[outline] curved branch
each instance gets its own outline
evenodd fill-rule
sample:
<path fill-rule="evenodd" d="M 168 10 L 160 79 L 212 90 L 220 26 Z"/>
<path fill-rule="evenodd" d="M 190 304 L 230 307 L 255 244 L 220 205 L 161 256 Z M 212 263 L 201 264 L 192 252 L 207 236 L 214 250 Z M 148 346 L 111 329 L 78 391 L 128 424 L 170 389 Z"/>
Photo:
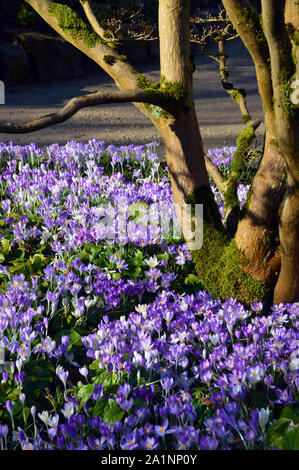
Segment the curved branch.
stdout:
<path fill-rule="evenodd" d="M 226 183 L 221 173 L 218 168 L 212 161 L 209 157 L 205 156 L 205 162 L 207 171 L 209 175 L 213 180 L 217 188 L 223 196 L 224 196 L 226 189 Z"/>
<path fill-rule="evenodd" d="M 262 28 L 258 22 L 258 14 L 256 22 L 248 15 L 250 12 L 248 8 L 248 2 L 243 0 L 222 0 L 223 5 L 234 27 L 239 34 L 242 41 L 249 52 L 254 62 L 255 66 L 259 92 L 263 102 L 265 113 L 265 122 L 267 130 L 270 131 L 271 136 L 275 139 L 274 109 L 273 111 L 273 94 L 271 74 L 269 63 L 270 56 L 268 47 Z"/>
<path fill-rule="evenodd" d="M 157 94 L 156 97 L 152 92 L 150 96 L 146 90 L 132 90 L 128 91 L 121 91 L 107 92 L 99 91 L 94 93 L 73 98 L 62 108 L 57 112 L 45 115 L 29 121 L 17 123 L 5 122 L 0 122 L 0 133 L 18 134 L 29 133 L 57 124 L 63 123 L 77 113 L 82 108 L 104 104 L 121 103 L 130 102 L 135 103 L 146 103 L 158 106 L 170 113 L 174 113 L 173 106 L 165 101 L 162 96 Z"/>
<path fill-rule="evenodd" d="M 226 62 L 227 54 L 224 47 L 225 41 L 224 39 L 220 39 L 217 43 L 218 45 L 219 67 L 219 72 L 222 85 L 225 90 L 238 105 L 239 105 L 242 117 L 242 122 L 247 123 L 251 118 L 247 107 L 245 90 L 238 89 L 234 87 L 232 83 L 228 81 L 229 69 Z"/>
<path fill-rule="evenodd" d="M 86 16 L 91 26 L 95 32 L 99 36 L 108 43 L 111 42 L 115 42 L 117 39 L 112 31 L 104 30 L 106 29 L 102 28 L 97 19 L 94 13 L 90 4 L 89 0 L 79 0 L 84 10 Z M 111 35 L 110 39 L 107 35 Z"/>

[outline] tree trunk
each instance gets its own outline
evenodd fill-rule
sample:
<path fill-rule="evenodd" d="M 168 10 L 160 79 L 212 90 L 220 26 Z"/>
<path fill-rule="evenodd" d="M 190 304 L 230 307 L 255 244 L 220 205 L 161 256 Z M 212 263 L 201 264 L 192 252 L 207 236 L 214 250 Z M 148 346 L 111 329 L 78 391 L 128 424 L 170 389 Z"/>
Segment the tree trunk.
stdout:
<path fill-rule="evenodd" d="M 277 280 L 280 269 L 280 254 L 278 248 L 278 231 L 279 207 L 282 201 L 285 190 L 285 183 L 282 177 L 285 165 L 278 148 L 273 142 L 272 136 L 267 135 L 265 142 L 264 153 L 260 166 L 252 184 L 251 191 L 251 197 L 245 217 L 240 221 L 236 235 L 236 240 L 237 246 L 245 255 L 248 262 L 244 266 L 244 270 L 254 279 L 273 286 Z"/>
<path fill-rule="evenodd" d="M 274 303 L 289 302 L 295 302 L 299 300 L 299 271 L 298 267 L 299 255 L 299 141 L 298 126 L 299 110 L 288 98 L 291 92 L 291 83 L 296 77 L 296 64 L 293 57 L 292 45 L 285 25 L 284 14 L 284 0 L 262 0 L 262 7 L 263 27 L 269 48 L 271 63 L 271 74 L 273 86 L 275 121 L 275 127 L 279 148 L 286 164 L 287 182 L 287 189 L 279 224 L 279 231 L 281 251 L 281 269 L 274 293 Z M 298 14 L 290 19 L 290 23 L 298 32 Z M 299 10 L 298 2 L 292 0 L 292 4 Z"/>
<path fill-rule="evenodd" d="M 222 1 L 255 63 L 260 93 L 264 104 L 267 135 L 264 156 L 254 181 L 252 194 L 247 215 L 241 222 L 235 238 L 231 239 L 224 229 L 210 186 L 205 164 L 202 142 L 194 104 L 192 81 L 192 65 L 190 60 L 189 17 L 190 2 L 185 0 L 159 0 L 159 25 L 161 68 L 160 90 L 171 83 L 185 89 L 186 93 L 185 108 L 178 107 L 174 118 L 151 112 L 151 107 L 136 103 L 137 107 L 147 114 L 160 132 L 165 142 L 167 160 L 176 208 L 191 203 L 204 204 L 203 219 L 204 224 L 203 247 L 194 254 L 198 274 L 215 297 L 235 297 L 246 303 L 262 299 L 265 283 L 270 285 L 275 282 L 280 263 L 278 251 L 272 248 L 270 242 L 277 232 L 277 214 L 284 190 L 284 165 L 278 147 L 286 163 L 288 180 L 288 186 L 280 223 L 281 256 L 282 262 L 281 273 L 275 292 L 275 301 L 298 299 L 298 275 L 296 269 L 298 258 L 298 212 L 298 167 L 287 143 L 297 144 L 293 127 L 286 133 L 288 126 L 281 104 L 281 89 L 275 81 L 277 77 L 277 61 L 272 61 L 273 56 L 279 52 L 279 48 L 269 51 L 258 17 L 251 19 L 252 24 L 248 25 L 242 14 L 242 2 L 233 0 Z M 136 71 L 128 64 L 123 62 L 117 52 L 106 44 L 100 44 L 98 36 L 86 32 L 86 28 L 70 8 L 48 0 L 26 0 L 60 35 L 100 65 L 115 81 L 121 90 L 137 90 L 138 78 Z M 243 253 L 249 260 L 249 264 L 244 263 Z M 276 101 L 273 108 L 273 88 Z M 181 227 L 188 243 L 188 235 Z M 271 3 L 273 8 L 273 0 L 266 0 Z M 268 63 L 271 56 L 271 68 Z M 278 117 L 282 118 L 280 125 Z"/>
<path fill-rule="evenodd" d="M 238 0 L 223 0 L 224 6 L 240 36 L 254 60 L 260 94 L 263 101 L 265 113 L 266 138 L 264 155 L 252 187 L 252 194 L 246 217 L 239 224 L 236 239 L 238 248 L 244 252 L 250 262 L 243 267 L 253 278 L 271 284 L 279 277 L 274 292 L 275 303 L 298 301 L 299 270 L 296 270 L 298 258 L 296 254 L 299 250 L 299 242 L 296 209 L 296 186 L 298 182 L 298 156 L 298 133 L 294 119 L 290 117 L 289 110 L 285 108 L 285 102 L 281 97 L 287 95 L 287 84 L 292 72 L 292 52 L 283 21 L 285 12 L 285 22 L 298 31 L 298 6 L 295 0 L 287 0 L 284 12 L 282 0 L 262 0 L 263 12 L 263 27 L 258 19 L 258 14 L 248 14 L 246 2 Z M 271 246 L 278 231 L 278 215 L 285 191 L 286 196 L 279 223 L 280 251 L 276 250 L 276 242 Z"/>
<path fill-rule="evenodd" d="M 191 57 L 189 22 L 189 6 L 181 0 L 159 0 L 159 26 L 160 48 L 161 77 L 169 82 L 178 82 L 186 91 L 186 109 L 179 112 L 175 119 L 159 119 L 156 124 L 163 138 L 166 149 L 166 158 L 173 192 L 174 202 L 177 206 L 182 208 L 187 203 L 198 203 L 202 202 L 200 193 L 202 188 L 210 193 L 209 200 L 213 206 L 213 199 L 209 184 L 209 180 L 205 165 L 203 146 L 195 109 L 192 80 L 192 72 L 190 68 L 190 55 Z M 207 203 L 204 208 L 204 218 L 212 220 L 209 216 L 209 208 Z M 217 223 L 221 220 L 218 212 Z"/>
<path fill-rule="evenodd" d="M 298 302 L 299 298 L 299 220 L 299 189 L 289 185 L 287 193 L 284 202 L 283 208 L 280 219 L 280 226 L 279 230 L 281 257 L 282 262 L 280 274 L 274 292 L 274 304 L 293 302 Z"/>

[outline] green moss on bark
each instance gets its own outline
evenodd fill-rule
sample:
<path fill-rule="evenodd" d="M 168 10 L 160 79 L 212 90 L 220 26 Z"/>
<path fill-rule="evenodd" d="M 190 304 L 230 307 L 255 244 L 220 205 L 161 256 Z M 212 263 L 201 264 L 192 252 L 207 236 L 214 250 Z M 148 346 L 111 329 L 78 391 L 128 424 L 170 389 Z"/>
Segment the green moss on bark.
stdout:
<path fill-rule="evenodd" d="M 110 65 L 113 65 L 115 63 L 116 59 L 114 56 L 107 54 L 108 55 L 104 55 L 103 58 L 103 59 L 105 62 L 106 63 Z"/>
<path fill-rule="evenodd" d="M 296 74 L 293 75 L 288 79 L 290 75 L 286 73 L 284 74 L 280 73 L 279 79 L 281 84 L 281 97 L 284 109 L 286 113 L 290 118 L 296 120 L 298 123 L 299 115 L 299 107 L 292 102 L 292 96 L 294 92 L 294 88 L 292 88 L 292 84 L 296 79 Z"/>
<path fill-rule="evenodd" d="M 191 253 L 196 267 L 197 275 L 203 282 L 207 291 L 211 292 L 214 298 L 226 299 L 230 297 L 236 298 L 241 302 L 245 304 L 249 304 L 253 302 L 262 300 L 269 295 L 270 288 L 260 282 L 253 279 L 243 271 L 242 265 L 246 265 L 248 261 L 238 250 L 234 239 L 230 239 L 227 235 L 204 223 L 203 245 L 201 249 Z"/>
<path fill-rule="evenodd" d="M 93 30 L 90 26 L 85 23 L 77 12 L 73 11 L 69 6 L 63 4 L 57 3 L 51 3 L 49 7 L 49 14 L 54 17 L 55 17 L 57 21 L 60 28 L 74 40 L 81 40 L 87 47 L 91 48 L 95 47 L 99 43 L 105 43 Z"/>
<path fill-rule="evenodd" d="M 246 90 L 241 88 L 242 89 L 233 89 L 230 93 L 232 98 L 239 104 L 241 100 L 241 99 L 246 97 Z"/>
<path fill-rule="evenodd" d="M 210 185 L 202 185 L 201 187 L 197 188 L 191 193 L 187 196 L 186 201 L 187 204 L 203 204 L 203 219 L 206 224 L 213 226 L 220 232 L 226 232 L 222 222 L 217 203 L 216 202 L 212 191 Z"/>
<path fill-rule="evenodd" d="M 250 121 L 251 117 L 249 114 L 243 114 L 242 117 L 242 121 L 245 125 L 246 124 Z"/>
<path fill-rule="evenodd" d="M 251 32 L 255 35 L 257 42 L 267 44 L 266 38 L 264 32 L 263 33 L 262 21 L 262 17 L 255 8 L 243 8 L 238 2 L 239 9 L 242 15 L 243 20 L 247 25 L 247 30 Z"/>
<path fill-rule="evenodd" d="M 187 93 L 186 89 L 178 82 L 175 81 L 171 82 L 168 81 L 161 75 L 159 82 L 153 83 L 146 77 L 142 74 L 137 74 L 137 86 L 141 89 L 145 89 L 149 97 L 153 95 L 159 95 L 165 100 L 176 105 L 183 106 Z M 169 118 L 173 116 L 159 107 L 154 105 L 147 104 L 145 106 L 150 114 L 154 119 L 165 118 Z"/>
<path fill-rule="evenodd" d="M 204 185 L 194 190 L 187 198 L 186 202 L 190 204 L 203 204 L 203 244 L 201 249 L 192 251 L 192 256 L 197 274 L 202 281 L 206 290 L 210 292 L 216 298 L 226 299 L 230 297 L 234 297 L 246 304 L 263 299 L 268 294 L 270 289 L 259 281 L 255 281 L 243 271 L 242 267 L 249 263 L 239 251 L 234 240 L 225 229 L 222 223 L 218 208 L 209 185 Z"/>
<path fill-rule="evenodd" d="M 234 155 L 234 159 L 231 168 L 229 179 L 227 185 L 227 189 L 224 195 L 225 207 L 233 209 L 239 206 L 239 202 L 237 194 L 237 188 L 242 174 L 246 169 L 245 159 L 244 158 L 247 153 L 249 147 L 253 140 L 255 136 L 255 132 L 254 127 L 250 126 L 246 127 L 237 139 L 237 149 Z"/>
<path fill-rule="evenodd" d="M 246 304 L 263 299 L 268 295 L 270 289 L 260 282 L 253 279 L 244 272 L 241 266 L 245 266 L 248 262 L 242 254 L 238 250 L 234 239 L 229 235 L 222 224 L 218 208 L 211 190 L 210 186 L 201 186 L 189 195 L 186 202 L 194 204 L 203 204 L 203 244 L 201 249 L 192 251 L 192 257 L 195 264 L 197 275 L 203 282 L 207 291 L 211 292 L 214 298 L 226 299 L 230 297 L 234 297 Z"/>

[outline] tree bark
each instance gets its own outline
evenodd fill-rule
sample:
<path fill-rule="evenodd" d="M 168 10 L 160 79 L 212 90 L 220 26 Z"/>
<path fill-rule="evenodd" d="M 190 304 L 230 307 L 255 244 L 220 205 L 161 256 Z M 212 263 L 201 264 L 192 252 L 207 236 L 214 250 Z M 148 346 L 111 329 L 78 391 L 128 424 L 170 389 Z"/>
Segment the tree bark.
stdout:
<path fill-rule="evenodd" d="M 299 110 L 287 100 L 292 80 L 296 78 L 296 67 L 293 59 L 292 46 L 286 28 L 284 18 L 284 2 L 280 0 L 262 0 L 262 6 L 263 26 L 268 44 L 270 53 L 275 115 L 275 126 L 278 144 L 286 164 L 287 182 L 287 188 L 279 223 L 279 232 L 281 252 L 281 271 L 274 292 L 274 303 L 289 302 L 295 302 L 299 300 L 299 271 L 298 267 L 299 257 L 299 145 L 298 124 Z M 290 21 L 298 21 L 298 15 L 294 15 Z M 299 9 L 298 2 L 295 7 Z M 293 26 L 298 27 L 298 23 Z"/>
<path fill-rule="evenodd" d="M 205 161 L 202 141 L 197 118 L 194 101 L 192 79 L 192 72 L 190 66 L 191 51 L 190 47 L 189 10 L 187 3 L 180 0 L 159 0 L 159 26 L 160 48 L 161 77 L 165 77 L 167 81 L 180 83 L 187 92 L 185 104 L 187 109 L 180 111 L 174 119 L 165 120 L 161 119 L 156 124 L 164 140 L 166 151 L 166 158 L 172 187 L 174 202 L 176 204 L 177 214 L 182 227 L 182 231 L 188 243 L 189 232 L 184 230 L 181 217 L 183 208 L 190 203 L 204 203 L 203 212 L 203 219 L 218 227 L 223 228 L 219 212 L 211 214 L 212 210 L 210 206 L 215 203 L 210 186 Z M 209 197 L 204 200 L 202 195 L 208 191 Z M 188 246 L 193 246 L 191 241 Z M 201 223 L 197 219 L 196 224 Z"/>
<path fill-rule="evenodd" d="M 174 107 L 170 102 L 170 104 L 160 96 L 152 93 L 149 97 L 147 91 L 138 89 L 137 90 L 105 92 L 101 91 L 95 92 L 88 95 L 84 95 L 73 98 L 62 108 L 57 112 L 45 115 L 29 121 L 12 123 L 13 122 L 0 122 L 0 133 L 7 133 L 20 134 L 37 131 L 53 125 L 62 123 L 69 119 L 83 108 L 105 104 L 132 102 L 139 103 L 138 102 L 152 104 L 158 106 L 167 111 L 176 113 Z"/>
<path fill-rule="evenodd" d="M 281 261 L 276 238 L 278 234 L 279 207 L 285 192 L 285 183 L 281 176 L 283 174 L 285 165 L 278 148 L 273 144 L 271 135 L 267 135 L 265 142 L 264 154 L 258 171 L 253 181 L 251 189 L 251 197 L 245 217 L 240 221 L 235 238 L 236 238 L 237 247 L 244 253 L 249 263 L 242 268 L 254 279 L 269 285 L 274 285 L 279 275 Z"/>
<path fill-rule="evenodd" d="M 245 19 L 243 8 L 247 8 L 246 2 L 231 0 L 223 0 L 223 4 L 234 26 L 252 57 L 255 66 L 258 86 L 264 109 L 266 134 L 263 157 L 251 188 L 251 196 L 245 216 L 240 223 L 235 237 L 238 249 L 245 254 L 248 263 L 242 268 L 255 279 L 270 285 L 274 285 L 280 271 L 281 260 L 275 239 L 278 233 L 279 208 L 282 202 L 286 187 L 285 178 L 285 164 L 278 146 L 275 122 L 275 115 L 273 105 L 273 90 L 271 72 L 269 64 L 270 55 L 268 46 L 261 27 L 257 24 L 248 24 Z M 259 33 L 259 41 L 256 40 Z"/>
<path fill-rule="evenodd" d="M 156 123 L 165 141 L 167 165 L 170 173 L 175 203 L 182 203 L 186 201 L 189 195 L 200 186 L 209 184 L 208 177 L 205 166 L 203 146 L 194 105 L 192 81 L 192 74 L 187 67 L 190 62 L 189 17 L 189 10 L 181 0 L 159 0 L 159 29 L 161 74 L 167 81 L 178 82 L 187 90 L 186 104 L 188 110 L 180 112 L 175 120 L 161 121 Z"/>
<path fill-rule="evenodd" d="M 166 149 L 166 155 L 173 192 L 174 201 L 178 207 L 183 207 L 190 202 L 197 203 L 204 203 L 204 221 L 217 230 L 219 235 L 214 231 L 209 231 L 226 245 L 229 239 L 220 220 L 220 215 L 211 191 L 205 161 L 202 142 L 194 104 L 192 81 L 192 68 L 190 58 L 189 23 L 189 2 L 184 0 L 159 0 L 159 20 L 161 71 L 160 86 L 163 90 L 163 83 L 175 82 L 186 90 L 185 108 L 178 108 L 176 115 L 172 117 L 163 116 L 157 118 L 145 104 L 134 103 L 143 112 L 148 115 L 163 137 Z M 263 101 L 265 113 L 266 135 L 265 153 L 253 184 L 253 191 L 247 215 L 240 224 L 235 238 L 238 250 L 244 252 L 249 261 L 246 268 L 251 277 L 270 283 L 276 278 L 279 267 L 279 254 L 269 246 L 269 239 L 275 234 L 277 226 L 277 213 L 284 191 L 284 163 L 278 150 L 277 143 L 284 158 L 286 143 L 281 141 L 286 122 L 277 127 L 277 116 L 281 110 L 274 113 L 272 80 L 275 84 L 272 63 L 270 68 L 269 61 L 277 53 L 277 49 L 271 47 L 270 53 L 266 38 L 257 40 L 255 31 L 247 24 L 242 15 L 242 9 L 247 2 L 231 0 L 222 1 L 234 25 L 252 56 L 256 67 L 259 90 Z M 119 53 L 108 45 L 97 41 L 91 45 L 82 35 L 74 36 L 71 29 L 65 28 L 58 17 L 49 12 L 49 7 L 54 3 L 50 0 L 26 0 L 50 26 L 64 38 L 92 59 L 111 76 L 121 90 L 138 90 L 137 72 L 128 64 L 121 61 Z M 289 152 L 286 159 L 288 176 L 286 197 L 281 218 L 280 235 L 282 242 L 281 255 L 284 259 L 275 299 L 288 299 L 297 297 L 297 279 L 293 284 L 289 277 L 295 276 L 294 270 L 290 269 L 291 256 L 295 256 L 292 250 L 298 236 L 298 219 L 296 209 L 298 202 L 296 175 L 296 167 L 293 155 Z M 285 285 L 290 285 L 291 297 L 285 295 Z M 286 227 L 289 222 L 292 228 L 291 234 L 286 231 Z M 274 88 L 274 95 L 279 92 Z M 294 141 L 292 133 L 291 145 Z"/>

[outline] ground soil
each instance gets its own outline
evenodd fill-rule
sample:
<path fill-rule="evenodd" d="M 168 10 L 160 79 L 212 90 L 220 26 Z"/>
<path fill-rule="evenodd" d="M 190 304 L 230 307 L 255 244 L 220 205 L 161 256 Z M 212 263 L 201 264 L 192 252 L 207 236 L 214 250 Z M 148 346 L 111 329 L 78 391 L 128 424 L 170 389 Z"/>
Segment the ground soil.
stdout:
<path fill-rule="evenodd" d="M 65 123 L 33 133 L 24 135 L 16 135 L 0 134 L 0 141 L 13 141 L 17 144 L 21 145 L 35 142 L 43 147 L 54 142 L 63 144 L 70 140 L 85 141 L 94 138 L 118 145 L 134 144 L 143 144 L 154 140 L 160 143 L 158 152 L 162 158 L 164 154 L 164 147 L 158 132 L 149 119 L 130 103 L 120 105 L 107 105 L 84 109 Z M 241 122 L 239 108 L 222 88 L 219 78 L 217 63 L 198 52 L 195 58 L 196 70 L 194 74 L 194 93 L 198 118 L 204 144 L 205 151 L 213 147 L 233 146 L 243 127 Z M 31 84 L 6 87 L 6 104 L 0 106 L 0 121 L 23 121 L 32 119 L 40 115 L 50 113 L 62 106 L 70 98 L 95 90 L 109 90 L 117 88 L 111 78 L 99 68 L 99 72 L 93 75 L 66 81 L 53 81 L 46 84 Z M 246 89 L 249 109 L 253 118 L 258 118 L 263 122 L 263 113 L 261 101 L 258 92 L 253 61 L 239 39 L 230 43 L 228 49 L 229 57 L 228 62 L 231 72 L 230 80 L 238 87 Z M 159 81 L 159 63 L 138 66 L 138 71 L 146 74 L 152 81 Z M 257 145 L 262 145 L 264 134 L 264 124 L 257 131 Z"/>

